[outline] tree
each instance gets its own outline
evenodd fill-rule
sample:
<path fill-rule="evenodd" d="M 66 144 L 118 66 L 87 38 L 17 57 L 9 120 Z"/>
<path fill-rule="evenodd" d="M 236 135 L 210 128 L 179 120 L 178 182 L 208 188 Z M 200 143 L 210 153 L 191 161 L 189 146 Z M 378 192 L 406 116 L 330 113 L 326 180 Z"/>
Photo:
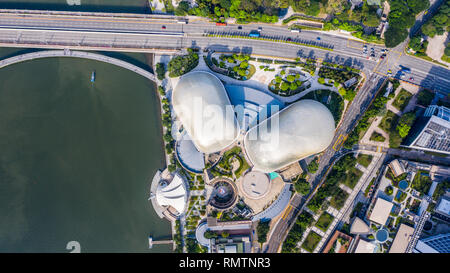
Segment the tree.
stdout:
<path fill-rule="evenodd" d="M 406 39 L 408 34 L 407 30 L 404 28 L 398 28 L 394 26 L 389 25 L 389 26 L 385 33 L 385 43 L 386 47 L 391 48 L 392 48 L 396 46 Z"/>
<path fill-rule="evenodd" d="M 178 6 L 175 11 L 175 15 L 179 16 L 183 16 L 187 14 L 188 14 L 189 8 L 189 3 L 186 1 L 181 1 L 178 5 Z"/>
<path fill-rule="evenodd" d="M 223 231 L 221 234 L 222 237 L 224 238 L 228 238 L 230 234 L 227 232 Z"/>
<path fill-rule="evenodd" d="M 287 82 L 283 81 L 281 84 L 281 90 L 283 91 L 287 91 L 290 87 L 290 86 Z"/>
<path fill-rule="evenodd" d="M 210 230 L 208 230 L 204 233 L 204 237 L 207 239 L 216 238 L 218 237 L 217 233 L 214 232 Z"/>
<path fill-rule="evenodd" d="M 266 221 L 261 221 L 261 220 L 258 222 L 257 231 L 258 242 L 261 243 L 261 244 L 266 242 L 267 240 L 267 235 L 270 229 L 270 220 Z"/>
<path fill-rule="evenodd" d="M 317 171 L 319 166 L 318 161 L 318 157 L 315 157 L 308 165 L 307 167 L 309 172 L 314 173 Z"/>
<path fill-rule="evenodd" d="M 393 193 L 393 187 L 391 186 L 387 186 L 385 189 L 385 193 L 388 195 L 392 195 Z"/>
<path fill-rule="evenodd" d="M 309 183 L 303 178 L 299 178 L 294 184 L 295 191 L 303 195 L 305 195 L 309 193 L 310 187 Z"/>
<path fill-rule="evenodd" d="M 414 112 L 408 112 L 401 116 L 398 123 L 397 128 L 396 128 L 401 138 L 405 138 L 407 136 L 416 117 Z"/>
<path fill-rule="evenodd" d="M 314 0 L 310 0 L 310 3 L 308 8 L 307 8 L 305 13 L 308 15 L 313 16 L 317 16 L 319 14 L 320 10 L 320 3 L 318 1 Z"/>
<path fill-rule="evenodd" d="M 162 81 L 164 79 L 166 71 L 166 68 L 164 63 L 158 63 L 157 62 L 156 67 L 157 78 Z"/>

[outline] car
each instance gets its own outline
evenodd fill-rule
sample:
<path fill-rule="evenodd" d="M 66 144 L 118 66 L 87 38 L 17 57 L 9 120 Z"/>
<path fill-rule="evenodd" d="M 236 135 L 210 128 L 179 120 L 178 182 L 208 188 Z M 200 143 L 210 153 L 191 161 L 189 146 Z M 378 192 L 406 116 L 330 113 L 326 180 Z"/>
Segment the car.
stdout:
<path fill-rule="evenodd" d="M 318 40 L 321 40 L 321 38 L 319 37 L 315 38 Z"/>
<path fill-rule="evenodd" d="M 242 29 L 242 26 L 240 26 L 236 27 L 240 30 Z"/>
<path fill-rule="evenodd" d="M 166 29 L 166 26 L 164 25 L 160 28 L 165 29 Z"/>
<path fill-rule="evenodd" d="M 258 31 L 261 32 L 262 31 L 262 27 L 258 27 Z"/>
<path fill-rule="evenodd" d="M 363 47 L 365 49 L 367 49 L 367 45 L 364 44 Z"/>
<path fill-rule="evenodd" d="M 384 54 L 380 56 L 380 59 L 384 59 L 386 55 Z"/>
<path fill-rule="evenodd" d="M 387 51 L 385 49 L 381 49 L 381 52 L 384 53 Z"/>
<path fill-rule="evenodd" d="M 410 77 L 409 80 L 412 81 L 415 79 L 412 77 Z"/>
<path fill-rule="evenodd" d="M 287 39 L 287 41 L 291 41 L 292 40 L 289 36 Z"/>

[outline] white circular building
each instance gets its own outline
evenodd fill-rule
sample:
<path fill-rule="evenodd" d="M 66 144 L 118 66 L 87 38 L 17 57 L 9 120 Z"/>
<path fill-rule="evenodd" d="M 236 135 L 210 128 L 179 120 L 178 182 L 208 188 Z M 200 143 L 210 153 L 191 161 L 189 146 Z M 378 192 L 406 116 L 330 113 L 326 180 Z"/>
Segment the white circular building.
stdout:
<path fill-rule="evenodd" d="M 185 184 L 182 179 L 180 175 L 177 173 L 168 185 L 167 182 L 163 182 L 158 185 L 156 191 L 156 201 L 159 206 L 172 208 L 175 209 L 178 215 L 184 212 L 186 208 L 187 202 L 187 192 Z"/>
<path fill-rule="evenodd" d="M 237 138 L 239 134 L 239 125 L 224 86 L 217 77 L 210 73 L 206 72 L 192 72 L 182 76 L 173 91 L 172 96 L 172 102 L 174 110 L 195 145 L 199 151 L 208 154 L 217 152 L 231 145 Z"/>
<path fill-rule="evenodd" d="M 326 106 L 317 101 L 305 99 L 294 103 L 273 115 L 248 131 L 244 138 L 244 144 L 246 152 L 255 169 L 267 173 L 275 171 L 304 158 L 322 151 L 331 144 L 334 135 L 335 127 L 335 122 L 333 116 Z"/>

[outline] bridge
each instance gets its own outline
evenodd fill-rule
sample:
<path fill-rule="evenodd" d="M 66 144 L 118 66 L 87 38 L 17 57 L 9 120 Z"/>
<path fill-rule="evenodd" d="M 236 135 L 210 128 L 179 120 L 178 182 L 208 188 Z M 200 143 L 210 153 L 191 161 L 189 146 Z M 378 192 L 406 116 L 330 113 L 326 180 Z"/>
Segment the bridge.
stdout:
<path fill-rule="evenodd" d="M 290 58 L 303 57 L 321 59 L 325 61 L 352 66 L 362 70 L 368 76 L 375 73 L 385 76 L 388 70 L 392 70 L 393 75 L 397 75 L 400 70 L 399 63 L 409 67 L 413 72 L 404 81 L 448 94 L 450 83 L 450 70 L 440 65 L 410 56 L 391 49 L 384 61 L 362 55 L 363 41 L 358 41 L 341 34 L 334 34 L 321 31 L 303 30 L 299 33 L 291 33 L 287 27 L 270 24 L 254 23 L 239 26 L 232 24 L 217 26 L 213 23 L 199 17 L 180 17 L 167 15 L 56 11 L 0 9 L 0 47 L 9 47 L 106 51 L 153 53 L 173 55 L 182 53 L 184 49 L 191 47 L 212 51 L 229 52 L 271 56 L 278 58 Z M 258 28 L 262 29 L 263 40 L 247 39 L 248 34 Z M 384 46 L 370 43 L 379 57 Z M 330 47 L 332 51 L 314 47 L 319 42 Z M 289 43 L 286 41 L 302 41 L 302 45 Z M 219 34 L 218 37 L 207 37 L 207 33 Z"/>
<path fill-rule="evenodd" d="M 22 62 L 27 61 L 44 58 L 55 57 L 69 57 L 89 59 L 109 63 L 127 69 L 136 73 L 152 81 L 156 81 L 156 78 L 154 74 L 146 70 L 136 66 L 132 64 L 118 59 L 103 55 L 90 52 L 72 51 L 67 49 L 65 50 L 51 50 L 41 51 L 19 55 L 2 60 L 0 60 L 0 68 L 10 65 Z"/>

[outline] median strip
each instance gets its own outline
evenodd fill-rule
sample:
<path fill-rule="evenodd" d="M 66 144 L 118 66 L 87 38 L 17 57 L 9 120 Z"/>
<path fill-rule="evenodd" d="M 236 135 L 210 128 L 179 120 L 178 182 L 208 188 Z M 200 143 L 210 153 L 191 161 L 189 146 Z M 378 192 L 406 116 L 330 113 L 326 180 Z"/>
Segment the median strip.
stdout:
<path fill-rule="evenodd" d="M 279 39 L 273 39 L 261 37 L 254 37 L 239 35 L 214 34 L 208 33 L 204 35 L 207 37 L 213 37 L 228 38 L 243 39 L 247 39 L 260 40 L 272 42 L 278 42 L 291 44 L 304 46 L 316 48 L 329 51 L 333 51 L 333 48 L 317 45 L 301 42 L 295 41 L 291 41 Z"/>

